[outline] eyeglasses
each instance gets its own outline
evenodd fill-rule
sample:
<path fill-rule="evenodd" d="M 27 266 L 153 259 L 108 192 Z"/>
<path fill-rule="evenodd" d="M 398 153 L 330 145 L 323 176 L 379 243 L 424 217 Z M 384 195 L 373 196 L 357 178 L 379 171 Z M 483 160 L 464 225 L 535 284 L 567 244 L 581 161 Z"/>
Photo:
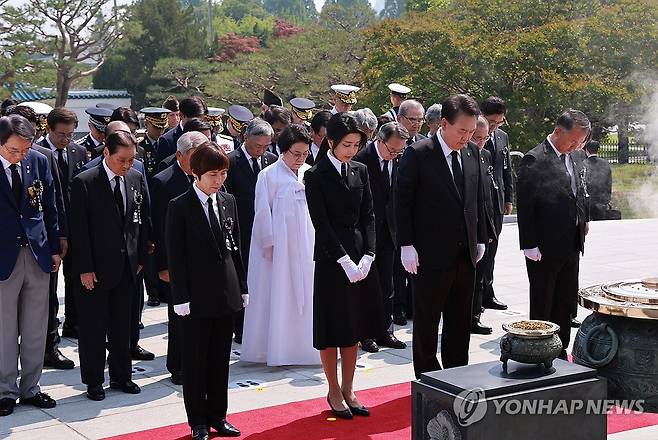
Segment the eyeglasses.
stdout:
<path fill-rule="evenodd" d="M 422 125 L 424 118 L 410 118 L 404 115 L 398 115 L 404 118 L 413 124 L 418 125 Z"/>
<path fill-rule="evenodd" d="M 397 151 L 393 150 L 389 147 L 385 141 L 381 140 L 381 142 L 382 142 L 389 153 L 390 154 L 394 157 L 398 157 L 398 156 L 402 155 L 402 154 L 404 150 Z"/>
<path fill-rule="evenodd" d="M 474 142 L 477 144 L 482 143 L 480 142 L 484 143 L 488 141 L 488 140 L 492 137 L 488 135 L 484 137 L 473 137 L 472 140 Z"/>
<path fill-rule="evenodd" d="M 287 153 L 289 153 L 296 161 L 300 160 L 304 160 L 309 156 L 310 152 L 311 151 L 306 151 L 302 153 L 295 153 L 290 150 L 288 150 Z"/>

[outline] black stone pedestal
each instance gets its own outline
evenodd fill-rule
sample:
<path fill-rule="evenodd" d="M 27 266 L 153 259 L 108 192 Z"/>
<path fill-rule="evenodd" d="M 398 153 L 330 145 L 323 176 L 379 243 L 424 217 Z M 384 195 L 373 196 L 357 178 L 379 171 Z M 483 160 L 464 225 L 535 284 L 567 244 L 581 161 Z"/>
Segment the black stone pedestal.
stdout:
<path fill-rule="evenodd" d="M 412 382 L 412 440 L 604 440 L 606 436 L 606 402 L 607 384 L 605 380 L 597 377 L 596 370 L 557 359 L 549 370 L 540 365 L 528 365 L 509 361 L 507 374 L 503 372 L 501 363 L 497 361 L 460 367 L 423 374 L 420 380 Z"/>

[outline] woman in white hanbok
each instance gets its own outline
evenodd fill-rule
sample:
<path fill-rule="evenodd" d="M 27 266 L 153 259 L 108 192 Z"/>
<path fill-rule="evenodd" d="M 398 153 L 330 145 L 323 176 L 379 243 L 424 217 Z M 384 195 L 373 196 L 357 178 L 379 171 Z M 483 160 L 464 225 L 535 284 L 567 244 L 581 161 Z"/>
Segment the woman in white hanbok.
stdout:
<path fill-rule="evenodd" d="M 313 328 L 314 228 L 309 216 L 302 175 L 310 166 L 305 163 L 312 140 L 304 126 L 293 124 L 284 129 L 279 136 L 278 145 L 281 152 L 279 161 L 259 172 L 255 195 L 255 213 L 249 257 L 248 286 L 251 300 L 245 310 L 245 316 L 241 360 L 251 362 L 266 363 L 271 366 L 320 364 L 319 352 L 313 347 Z"/>

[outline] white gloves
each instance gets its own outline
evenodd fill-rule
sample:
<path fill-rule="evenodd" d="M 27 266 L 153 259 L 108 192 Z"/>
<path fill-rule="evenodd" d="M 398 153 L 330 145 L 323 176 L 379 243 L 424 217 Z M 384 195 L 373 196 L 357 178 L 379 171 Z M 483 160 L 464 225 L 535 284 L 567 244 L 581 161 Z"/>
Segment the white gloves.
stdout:
<path fill-rule="evenodd" d="M 361 259 L 358 265 L 358 267 L 361 271 L 363 274 L 364 278 L 367 277 L 375 258 L 374 256 L 369 255 L 365 254 Z"/>
<path fill-rule="evenodd" d="M 270 246 L 263 248 L 263 258 L 269 262 L 273 262 L 273 246 Z"/>
<path fill-rule="evenodd" d="M 176 314 L 180 316 L 186 316 L 190 314 L 190 302 L 186 302 L 188 303 L 178 304 L 173 306 L 174 312 Z"/>
<path fill-rule="evenodd" d="M 538 247 L 534 247 L 536 248 L 528 249 L 524 249 L 523 252 L 526 258 L 536 262 L 541 260 L 542 255 Z"/>
<path fill-rule="evenodd" d="M 342 267 L 347 277 L 351 283 L 354 283 L 363 280 L 365 276 L 362 271 L 351 259 L 348 255 L 345 255 L 337 261 Z"/>
<path fill-rule="evenodd" d="M 485 244 L 481 243 L 478 243 L 477 246 L 477 252 L 476 259 L 476 263 L 480 261 L 483 257 L 485 253 L 486 248 Z"/>
<path fill-rule="evenodd" d="M 242 294 L 241 296 L 243 303 L 243 307 L 247 307 L 249 303 L 249 294 Z"/>
<path fill-rule="evenodd" d="M 411 245 L 407 246 L 401 246 L 401 262 L 403 266 L 406 271 L 412 274 L 417 274 L 417 269 L 419 265 L 419 259 L 418 254 L 414 246 Z"/>

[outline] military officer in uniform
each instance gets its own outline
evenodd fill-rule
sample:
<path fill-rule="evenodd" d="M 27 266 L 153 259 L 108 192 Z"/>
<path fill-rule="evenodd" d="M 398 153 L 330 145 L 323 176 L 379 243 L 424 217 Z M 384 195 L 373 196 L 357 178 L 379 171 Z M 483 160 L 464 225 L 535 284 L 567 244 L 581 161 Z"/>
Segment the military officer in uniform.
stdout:
<path fill-rule="evenodd" d="M 218 144 L 224 151 L 227 154 L 234 150 L 233 138 L 229 136 L 222 134 L 225 129 L 222 119 L 222 117 L 226 111 L 222 108 L 214 107 L 208 107 L 208 113 L 206 117 L 207 122 L 209 123 L 212 129 L 212 141 Z"/>
<path fill-rule="evenodd" d="M 243 137 L 244 131 L 247 125 L 254 117 L 253 113 L 246 107 L 239 105 L 231 105 L 228 109 L 228 120 L 226 126 L 226 130 L 224 134 L 229 136 L 233 139 L 234 145 L 234 150 L 239 149 L 243 141 Z"/>
<path fill-rule="evenodd" d="M 170 111 L 167 117 L 167 125 L 163 131 L 166 132 L 174 128 L 179 125 L 180 121 L 179 106 L 179 102 L 173 95 L 169 95 L 162 104 L 162 108 L 164 108 Z"/>
<path fill-rule="evenodd" d="M 334 106 L 331 110 L 331 114 L 335 114 L 341 112 L 347 112 L 351 111 L 353 106 L 357 103 L 356 93 L 360 90 L 360 87 L 353 86 L 351 85 L 339 84 L 337 85 L 332 85 L 331 88 L 334 92 L 333 102 Z"/>
<path fill-rule="evenodd" d="M 291 109 L 292 115 L 292 124 L 300 124 L 309 127 L 313 116 L 313 110 L 316 106 L 312 100 L 305 98 L 298 97 L 290 100 Z"/>
<path fill-rule="evenodd" d="M 35 113 L 37 118 L 36 133 L 35 139 L 35 143 L 41 142 L 44 138 L 46 134 L 47 130 L 47 115 L 54 109 L 49 105 L 44 103 L 38 102 L 24 102 L 17 105 L 30 107 Z"/>
<path fill-rule="evenodd" d="M 390 101 L 393 107 L 388 111 L 385 114 L 390 116 L 393 121 L 397 121 L 397 117 L 399 109 L 401 103 L 407 99 L 408 95 L 411 91 L 411 89 L 407 87 L 397 83 L 392 83 L 388 85 L 390 92 Z"/>
<path fill-rule="evenodd" d="M 105 137 L 105 129 L 111 118 L 113 111 L 106 108 L 102 108 L 92 107 L 85 110 L 89 118 L 88 125 L 90 132 L 86 137 L 76 142 L 80 145 L 85 147 L 87 151 L 88 160 L 94 159 L 102 154 Z"/>
<path fill-rule="evenodd" d="M 263 92 L 263 99 L 261 105 L 261 115 L 268 110 L 271 105 L 283 106 L 283 101 L 281 97 L 269 89 L 265 89 Z"/>

